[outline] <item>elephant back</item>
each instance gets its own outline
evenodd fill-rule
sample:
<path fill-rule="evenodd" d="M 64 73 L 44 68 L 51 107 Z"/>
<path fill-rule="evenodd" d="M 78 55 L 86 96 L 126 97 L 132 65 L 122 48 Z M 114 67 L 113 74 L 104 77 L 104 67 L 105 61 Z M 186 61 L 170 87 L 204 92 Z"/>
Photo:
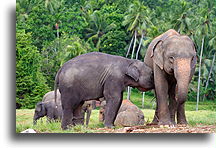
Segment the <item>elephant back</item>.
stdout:
<path fill-rule="evenodd" d="M 43 102 L 50 102 L 50 101 L 54 102 L 55 100 L 55 96 L 54 91 L 49 91 L 51 92 L 46 93 L 43 98 L 42 101 Z M 57 104 L 61 104 L 61 95 L 58 89 L 57 91 Z"/>

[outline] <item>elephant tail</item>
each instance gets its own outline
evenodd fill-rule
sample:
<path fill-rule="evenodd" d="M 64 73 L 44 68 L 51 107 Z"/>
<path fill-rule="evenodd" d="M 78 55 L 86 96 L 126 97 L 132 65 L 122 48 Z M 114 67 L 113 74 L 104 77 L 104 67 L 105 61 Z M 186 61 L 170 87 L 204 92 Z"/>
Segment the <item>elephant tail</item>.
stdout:
<path fill-rule="evenodd" d="M 58 108 L 57 101 L 57 91 L 59 83 L 59 74 L 61 70 L 61 68 L 57 73 L 55 78 L 54 89 L 54 95 L 55 101 L 54 99 L 55 103 L 55 108 L 57 109 Z"/>

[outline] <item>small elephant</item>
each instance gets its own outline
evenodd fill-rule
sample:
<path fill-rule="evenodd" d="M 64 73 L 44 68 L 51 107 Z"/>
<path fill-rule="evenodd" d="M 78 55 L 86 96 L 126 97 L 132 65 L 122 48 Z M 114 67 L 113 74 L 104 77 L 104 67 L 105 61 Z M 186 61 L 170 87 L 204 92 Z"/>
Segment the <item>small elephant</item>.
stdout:
<path fill-rule="evenodd" d="M 144 119 L 144 115 L 142 111 L 134 104 L 131 101 L 127 100 L 123 100 L 122 104 L 120 108 L 117 116 L 115 121 L 115 125 L 128 126 L 132 126 L 143 125 L 145 121 Z"/>
<path fill-rule="evenodd" d="M 58 90 L 57 93 L 57 97 L 56 102 L 55 104 L 54 95 L 54 91 L 51 91 L 44 95 L 42 102 L 38 102 L 36 106 L 34 115 L 33 119 L 33 123 L 36 124 L 38 119 L 39 119 L 45 116 L 47 117 L 47 121 L 49 121 L 49 122 L 53 120 L 61 120 L 62 116 L 62 108 L 60 98 L 60 94 Z M 56 107 L 57 104 L 57 109 Z"/>
<path fill-rule="evenodd" d="M 102 97 L 104 97 L 106 101 L 107 107 L 105 113 L 105 120 L 104 125 L 107 127 L 113 127 L 115 119 L 122 101 L 123 92 L 127 86 L 135 87 L 142 91 L 146 91 L 150 90 L 154 88 L 153 75 L 152 69 L 142 62 L 137 60 L 128 59 L 123 57 L 97 52 L 93 52 L 78 56 L 68 61 L 61 67 L 56 76 L 55 83 L 55 90 L 59 88 L 61 95 L 62 105 L 63 111 L 62 126 L 61 124 L 62 129 L 66 129 L 70 126 L 76 125 L 81 122 L 75 119 L 80 119 L 81 114 L 80 114 L 82 106 L 85 101 L 92 100 L 93 98 L 97 100 Z"/>
<path fill-rule="evenodd" d="M 102 101 L 100 101 L 100 105 L 99 116 L 99 122 L 104 122 L 105 116 L 105 111 L 106 101 L 104 100 Z"/>
<path fill-rule="evenodd" d="M 144 115 L 142 111 L 134 104 L 131 101 L 127 100 L 123 100 L 121 106 L 119 110 L 116 118 L 114 124 L 120 126 L 132 126 L 143 125 L 145 121 L 144 119 Z M 100 113 L 103 118 L 99 121 L 103 122 L 104 115 L 105 105 L 105 101 L 101 102 L 103 103 L 101 107 L 103 109 L 99 111 L 101 112 Z"/>
<path fill-rule="evenodd" d="M 92 110 L 96 108 L 96 101 L 94 100 L 90 101 L 84 101 L 86 102 L 82 105 L 82 109 L 81 113 L 82 115 L 81 120 L 81 124 L 84 125 L 84 120 L 86 119 L 86 126 L 88 126 L 89 123 Z M 86 114 L 86 118 L 85 117 L 85 112 Z"/>
<path fill-rule="evenodd" d="M 58 89 L 57 92 L 57 99 L 55 103 L 54 91 L 51 91 L 45 94 L 42 100 L 42 102 L 37 103 L 34 116 L 34 124 L 36 124 L 37 120 L 45 116 L 47 116 L 47 119 L 49 122 L 53 120 L 61 120 L 62 118 L 62 112 L 61 99 L 61 95 Z M 96 107 L 96 102 L 94 101 L 87 101 L 83 104 L 81 112 L 82 113 L 81 124 L 84 125 L 85 115 L 85 113 L 87 113 L 86 120 L 86 125 L 88 126 L 92 109 L 95 109 Z M 56 109 L 56 105 L 57 103 L 57 107 Z"/>
<path fill-rule="evenodd" d="M 174 119 L 177 113 L 177 124 L 188 124 L 185 115 L 185 111 L 184 107 L 186 99 L 187 99 L 188 87 L 194 73 L 195 69 L 196 61 L 197 59 L 195 46 L 193 42 L 189 37 L 185 35 L 181 35 L 173 29 L 171 29 L 166 32 L 155 38 L 150 44 L 148 48 L 145 56 L 144 61 L 147 65 L 153 69 L 154 75 L 155 90 L 157 101 L 157 106 L 152 124 L 167 125 L 172 125 L 176 124 Z"/>

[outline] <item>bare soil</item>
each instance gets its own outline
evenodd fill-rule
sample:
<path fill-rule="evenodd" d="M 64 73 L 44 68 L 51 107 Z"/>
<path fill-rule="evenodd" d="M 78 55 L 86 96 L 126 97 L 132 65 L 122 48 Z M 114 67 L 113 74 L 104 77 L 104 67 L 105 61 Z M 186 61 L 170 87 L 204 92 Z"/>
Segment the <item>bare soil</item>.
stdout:
<path fill-rule="evenodd" d="M 101 128 L 97 129 L 99 133 L 215 133 L 216 131 L 216 126 L 214 125 L 198 125 L 194 127 L 190 126 L 179 126 L 179 125 L 175 127 L 164 127 L 149 125 L 145 125 L 147 126 L 140 126 L 130 127 L 126 127 L 118 129 L 113 129 Z"/>

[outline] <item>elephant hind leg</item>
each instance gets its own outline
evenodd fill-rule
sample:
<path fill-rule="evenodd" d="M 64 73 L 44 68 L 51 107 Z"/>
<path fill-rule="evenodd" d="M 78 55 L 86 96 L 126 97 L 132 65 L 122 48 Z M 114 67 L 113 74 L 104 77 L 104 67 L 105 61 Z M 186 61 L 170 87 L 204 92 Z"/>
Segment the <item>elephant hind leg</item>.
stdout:
<path fill-rule="evenodd" d="M 74 109 L 73 116 L 74 114 L 73 119 L 74 120 L 72 120 L 75 126 L 76 125 L 81 125 L 79 124 L 84 125 L 84 120 L 85 112 L 82 111 L 82 107 L 83 103 L 84 102 L 80 103 L 76 109 Z"/>
<path fill-rule="evenodd" d="M 77 100 L 73 97 L 70 96 L 72 96 L 71 93 L 66 93 L 62 92 L 61 94 L 62 108 L 63 111 L 62 122 L 61 126 L 63 130 L 65 130 L 71 127 L 72 126 L 74 126 L 73 119 L 72 121 L 73 117 L 74 110 L 76 107 L 76 105 L 74 100 Z"/>
<path fill-rule="evenodd" d="M 63 111 L 62 123 L 61 126 L 63 130 L 65 130 L 74 125 L 72 121 L 73 116 L 73 112 L 72 108 L 64 108 Z"/>

